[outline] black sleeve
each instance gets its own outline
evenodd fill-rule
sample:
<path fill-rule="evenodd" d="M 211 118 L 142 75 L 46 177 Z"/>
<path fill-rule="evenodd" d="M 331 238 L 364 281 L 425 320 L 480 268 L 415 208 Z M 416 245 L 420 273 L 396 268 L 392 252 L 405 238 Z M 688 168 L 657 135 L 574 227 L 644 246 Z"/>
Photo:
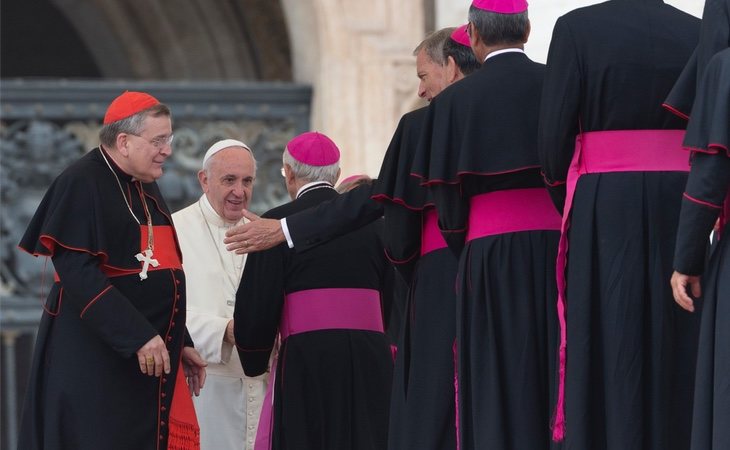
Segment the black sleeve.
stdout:
<path fill-rule="evenodd" d="M 709 235 L 722 208 L 723 201 L 728 193 L 730 186 L 730 157 L 722 153 L 714 155 L 696 152 L 693 157 L 692 165 L 682 203 L 674 259 L 674 269 L 682 274 L 691 275 L 700 275 L 704 270 L 705 255 Z"/>
<path fill-rule="evenodd" d="M 374 221 L 383 216 L 382 205 L 371 199 L 373 185 L 364 184 L 331 200 L 309 209 L 301 211 L 286 218 L 286 223 L 296 251 L 301 252 L 357 229 Z"/>
<path fill-rule="evenodd" d="M 267 371 L 270 352 L 273 348 L 277 334 L 284 300 L 284 253 L 289 251 L 284 244 L 265 251 L 249 254 L 237 293 L 234 311 L 234 337 L 244 371 L 247 376 L 257 376 Z"/>
<path fill-rule="evenodd" d="M 70 250 L 63 247 L 57 246 L 52 260 L 62 286 L 62 301 L 70 305 L 80 316 L 84 323 L 108 345 L 125 357 L 131 356 L 158 333 L 142 313 L 138 311 L 126 297 L 112 285 L 99 266 L 99 260 L 88 253 Z"/>
<path fill-rule="evenodd" d="M 385 204 L 384 209 L 384 240 L 386 255 L 404 279 L 410 283 L 415 266 L 420 256 L 421 244 L 421 211 L 412 210 L 395 204 Z"/>
<path fill-rule="evenodd" d="M 555 25 L 548 55 L 542 94 L 538 136 L 538 153 L 547 187 L 558 210 L 562 212 L 565 196 L 565 182 L 575 146 L 575 139 L 578 133 L 581 79 L 578 58 L 574 40 L 569 27 L 562 19 L 558 19 Z"/>
<path fill-rule="evenodd" d="M 458 259 L 465 245 L 466 240 L 469 212 L 469 204 L 468 199 L 463 196 L 461 192 L 461 186 L 458 184 L 437 184 L 430 187 L 439 217 L 439 227 L 446 242 L 449 247 Z"/>

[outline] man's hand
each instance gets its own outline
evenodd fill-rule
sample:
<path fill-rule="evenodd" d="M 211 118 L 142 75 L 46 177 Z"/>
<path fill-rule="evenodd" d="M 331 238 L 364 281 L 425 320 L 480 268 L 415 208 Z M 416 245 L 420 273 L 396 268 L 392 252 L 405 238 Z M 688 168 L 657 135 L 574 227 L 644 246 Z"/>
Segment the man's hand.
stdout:
<path fill-rule="evenodd" d="M 161 337 L 158 335 L 151 339 L 136 352 L 141 372 L 147 375 L 159 377 L 163 373 L 170 374 L 170 358 L 165 344 Z"/>
<path fill-rule="evenodd" d="M 262 219 L 256 215 L 244 209 L 242 214 L 251 222 L 234 227 L 227 231 L 224 243 L 227 244 L 227 250 L 234 251 L 238 254 L 250 253 L 265 250 L 273 247 L 285 241 L 286 239 L 281 227 L 280 221 L 275 219 Z"/>
<path fill-rule="evenodd" d="M 191 395 L 199 396 L 201 390 L 204 386 L 206 375 L 206 368 L 207 364 L 199 354 L 193 347 L 184 347 L 182 355 L 182 364 L 183 368 Z"/>
<path fill-rule="evenodd" d="M 689 312 L 694 312 L 694 302 L 687 292 L 689 286 L 692 296 L 696 299 L 701 296 L 701 291 L 700 276 L 689 276 L 675 271 L 672 275 L 670 283 L 671 283 L 674 298 L 677 304 Z"/>
<path fill-rule="evenodd" d="M 234 322 L 232 318 L 227 324 L 225 333 L 224 337 L 224 341 L 234 346 L 235 346 L 234 324 Z"/>

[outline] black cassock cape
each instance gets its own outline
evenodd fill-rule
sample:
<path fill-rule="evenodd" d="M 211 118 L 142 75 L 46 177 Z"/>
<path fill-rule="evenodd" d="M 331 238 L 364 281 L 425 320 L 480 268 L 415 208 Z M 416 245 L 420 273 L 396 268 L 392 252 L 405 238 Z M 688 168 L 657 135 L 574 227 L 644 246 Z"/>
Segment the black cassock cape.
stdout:
<path fill-rule="evenodd" d="M 386 251 L 390 259 L 409 282 L 410 289 L 403 331 L 399 340 L 392 391 L 388 448 L 402 450 L 448 450 L 456 448 L 456 440 L 453 343 L 455 338 L 455 315 L 456 301 L 454 287 L 457 264 L 456 258 L 448 248 L 441 248 L 421 255 L 421 232 L 424 212 L 433 208 L 426 189 L 420 185 L 420 179 L 411 175 L 413 161 L 427 109 L 423 108 L 405 114 L 401 119 L 387 150 L 372 197 L 383 204 L 384 214 Z"/>
<path fill-rule="evenodd" d="M 379 450 L 385 448 L 393 364 L 389 342 L 385 334 L 373 331 L 345 329 L 327 329 L 291 335 L 281 343 L 274 388 L 272 440 L 274 449 L 311 450 Z M 393 270 L 383 254 L 382 223 L 378 221 L 302 253 L 291 251 L 285 243 L 266 251 L 249 255 L 237 294 L 234 321 L 236 341 L 245 373 L 251 377 L 265 372 L 280 322 L 285 295 L 305 290 L 328 288 L 361 288 L 381 291 L 384 311 L 388 308 Z M 328 185 L 313 185 L 292 202 L 269 211 L 264 216 L 270 218 L 281 218 L 337 197 L 337 193 Z"/>
<path fill-rule="evenodd" d="M 140 281 L 141 263 L 135 259 L 147 237 L 130 213 L 114 176 L 97 147 L 67 168 L 52 184 L 38 208 L 20 244 L 20 248 L 32 254 L 52 257 L 57 277 L 46 302 L 39 329 L 19 439 L 19 449 L 127 450 L 132 449 L 158 450 L 167 448 L 171 421 L 180 426 L 170 414 L 183 346 L 192 344 L 186 331 L 184 276 L 179 263 L 181 259 L 169 212 L 155 183 L 141 184 L 122 171 L 107 157 L 137 218 L 146 225 L 141 197 L 143 190 L 158 240 L 155 255 L 166 253 L 173 266 L 160 270 L 149 269 L 147 280 Z M 136 351 L 156 335 L 161 335 L 169 350 L 172 372 L 159 378 L 141 374 Z M 163 227 L 169 239 L 162 240 Z"/>
<path fill-rule="evenodd" d="M 704 71 L 710 59 L 718 52 L 730 46 L 730 0 L 705 0 L 699 42 L 693 54 L 667 98 L 665 102 L 666 107 L 681 117 L 688 118 L 694 101 L 697 84 L 703 79 Z"/>
<path fill-rule="evenodd" d="M 693 162 L 682 203 L 675 255 L 674 268 L 682 274 L 701 275 L 702 296 L 697 303 L 702 314 L 697 362 L 691 450 L 717 450 L 730 448 L 730 349 L 730 257 L 730 197 L 730 68 L 730 49 L 725 49 L 710 60 L 698 89 L 684 143 L 693 153 Z M 723 214 L 725 225 L 721 232 L 720 241 L 713 251 L 706 271 L 704 262 L 708 236 L 719 214 Z"/>
<path fill-rule="evenodd" d="M 482 237 L 465 242 L 470 211 L 469 200 L 474 196 L 497 191 L 526 188 L 543 188 L 536 150 L 537 121 L 544 66 L 533 62 L 523 53 L 513 51 L 488 58 L 479 70 L 443 90 L 429 106 L 413 169 L 430 188 L 438 213 L 439 225 L 450 248 L 460 256 L 456 282 L 457 294 L 456 326 L 458 382 L 458 429 L 461 449 L 549 449 L 550 390 L 557 339 L 554 268 L 559 235 L 557 231 L 531 231 L 509 232 Z"/>
<path fill-rule="evenodd" d="M 697 319 L 674 304 L 669 283 L 676 230 L 686 172 L 615 172 L 583 175 L 577 182 L 568 237 L 567 290 L 567 357 L 564 449 L 569 450 L 667 450 L 688 448 L 697 332 Z M 661 107 L 697 42 L 699 20 L 658 0 L 616 0 L 574 10 L 557 20 L 550 47 L 541 107 L 539 149 L 547 181 L 557 186 L 552 189 L 556 203 L 562 205 L 566 175 L 574 150 L 576 137 L 580 131 L 683 129 L 685 123 Z"/>

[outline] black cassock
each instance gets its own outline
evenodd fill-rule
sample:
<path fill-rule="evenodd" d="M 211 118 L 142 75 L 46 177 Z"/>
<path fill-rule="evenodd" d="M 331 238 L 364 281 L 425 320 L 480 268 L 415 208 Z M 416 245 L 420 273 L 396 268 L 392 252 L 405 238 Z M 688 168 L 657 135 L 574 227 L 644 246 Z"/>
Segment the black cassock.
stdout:
<path fill-rule="evenodd" d="M 681 117 L 688 118 L 694 101 L 697 84 L 703 79 L 704 71 L 710 59 L 718 52 L 730 46 L 730 0 L 706 0 L 704 6 L 699 41 L 698 45 L 667 98 L 665 102 L 666 107 Z"/>
<path fill-rule="evenodd" d="M 422 108 L 406 114 L 401 118 L 385 156 L 372 196 L 383 204 L 384 214 L 386 250 L 388 256 L 408 281 L 410 288 L 403 331 L 399 340 L 392 392 L 388 448 L 395 450 L 447 450 L 456 448 L 456 441 L 453 343 L 455 338 L 455 293 L 454 289 L 457 261 L 452 252 L 445 246 L 426 251 L 422 247 L 422 229 L 426 214 L 433 211 L 433 204 L 428 198 L 426 189 L 419 184 L 419 179 L 411 175 L 412 165 L 427 108 Z"/>
<path fill-rule="evenodd" d="M 332 449 L 377 450 L 385 448 L 393 362 L 388 339 L 383 332 L 348 329 L 323 329 L 288 336 L 282 343 L 279 355 L 274 390 L 272 439 L 274 449 L 319 450 Z M 279 326 L 286 295 L 316 289 L 340 288 L 377 290 L 382 294 L 383 308 L 387 309 L 392 288 L 392 268 L 383 254 L 382 223 L 378 221 L 301 253 L 289 249 L 285 243 L 266 251 L 249 255 L 237 296 L 234 317 L 236 341 L 244 370 L 249 377 L 265 372 Z M 269 211 L 263 216 L 271 218 L 282 218 L 337 197 L 337 192 L 325 183 L 309 187 L 295 201 Z"/>
<path fill-rule="evenodd" d="M 565 390 L 565 449 L 576 450 L 630 449 L 653 450 L 684 449 L 688 448 L 698 320 L 674 304 L 669 283 L 677 222 L 687 171 L 626 171 L 583 175 L 578 181 L 573 202 L 568 244 L 567 281 L 567 365 Z M 684 123 L 662 108 L 662 103 L 688 59 L 697 41 L 699 20 L 657 0 L 615 0 L 573 11 L 558 19 L 553 32 L 541 105 L 539 150 L 544 171 L 556 203 L 562 207 L 565 193 L 564 184 L 578 134 L 608 130 L 683 130 Z M 610 161 L 612 156 L 607 150 L 604 159 Z"/>
<path fill-rule="evenodd" d="M 552 207 L 540 177 L 536 146 L 538 111 L 544 66 L 533 62 L 522 52 L 511 51 L 488 58 L 478 71 L 442 91 L 429 106 L 413 169 L 428 186 L 438 212 L 439 226 L 450 248 L 460 256 L 456 283 L 457 297 L 456 324 L 458 383 L 458 429 L 460 449 L 549 449 L 550 390 L 557 336 L 554 269 L 558 240 L 559 217 Z M 470 236 L 480 224 L 490 224 L 492 214 L 500 213 L 501 208 L 478 210 L 469 203 L 485 196 L 508 194 L 524 189 L 538 191 L 554 220 L 554 228 L 506 231 L 480 236 Z"/>
<path fill-rule="evenodd" d="M 727 222 L 730 214 L 730 118 L 730 49 L 726 49 L 711 59 L 704 73 L 703 81 L 699 86 L 684 144 L 693 154 L 692 166 L 682 202 L 675 255 L 674 267 L 678 272 L 689 275 L 701 275 L 702 296 L 696 303 L 702 314 L 697 362 L 691 450 L 717 450 L 730 448 L 730 338 L 730 226 Z M 708 237 L 720 213 L 725 223 L 719 241 L 705 270 L 705 259 Z"/>
<path fill-rule="evenodd" d="M 52 184 L 38 208 L 20 244 L 22 249 L 32 254 L 51 257 L 58 277 L 48 296 L 39 329 L 19 439 L 20 449 L 73 449 L 86 450 L 109 449 L 141 449 L 155 450 L 167 448 L 172 402 L 183 345 L 193 346 L 185 327 L 185 292 L 180 253 L 169 212 L 155 183 L 140 184 L 116 166 L 107 154 L 108 160 L 119 180 L 121 187 L 102 157 L 100 149 L 94 149 L 64 171 Z M 156 335 L 160 335 L 167 345 L 173 372 L 158 378 L 141 374 L 136 351 Z M 142 199 L 142 188 L 155 228 L 155 256 L 162 264 L 159 271 L 151 267 L 146 280 L 140 280 L 141 263 L 135 259 L 147 237 L 128 210 L 121 189 L 139 221 L 146 225 Z M 168 264 L 163 261 L 163 252 L 168 254 Z"/>

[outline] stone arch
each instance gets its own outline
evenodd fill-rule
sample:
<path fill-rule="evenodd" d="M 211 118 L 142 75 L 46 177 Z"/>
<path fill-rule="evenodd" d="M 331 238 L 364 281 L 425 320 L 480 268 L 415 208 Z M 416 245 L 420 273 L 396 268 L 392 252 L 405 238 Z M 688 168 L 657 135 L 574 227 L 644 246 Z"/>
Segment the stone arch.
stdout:
<path fill-rule="evenodd" d="M 92 53 L 105 78 L 173 80 L 206 80 L 291 81 L 291 67 L 288 37 L 280 2 L 267 0 L 222 0 L 212 3 L 206 0 L 175 1 L 169 0 L 50 0 L 74 26 Z"/>

